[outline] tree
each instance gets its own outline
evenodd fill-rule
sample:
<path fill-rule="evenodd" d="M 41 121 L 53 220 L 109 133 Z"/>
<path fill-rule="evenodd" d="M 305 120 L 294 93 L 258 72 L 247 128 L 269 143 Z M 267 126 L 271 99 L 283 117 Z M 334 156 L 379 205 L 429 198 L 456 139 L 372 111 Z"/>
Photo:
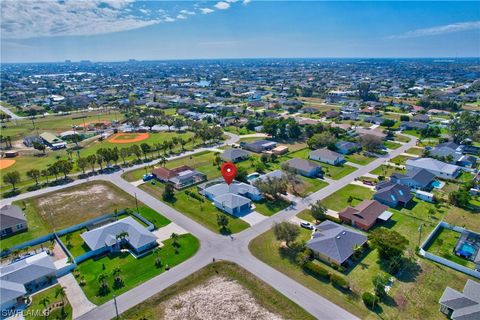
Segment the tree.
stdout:
<path fill-rule="evenodd" d="M 14 171 L 4 174 L 3 178 L 3 182 L 9 184 L 11 184 L 13 188 L 13 190 L 17 190 L 16 189 L 15 185 L 20 182 L 20 173 L 17 171 Z"/>
<path fill-rule="evenodd" d="M 326 219 L 327 208 L 324 206 L 320 200 L 318 200 L 318 201 L 310 205 L 310 212 L 313 218 L 318 221 L 322 221 Z"/>
<path fill-rule="evenodd" d="M 369 292 L 366 292 L 362 294 L 362 299 L 366 307 L 372 310 L 378 305 L 379 299 L 378 297 Z"/>
<path fill-rule="evenodd" d="M 409 242 L 405 237 L 396 231 L 382 227 L 370 232 L 368 237 L 373 247 L 377 249 L 381 258 L 386 260 L 390 260 L 393 258 L 402 257 L 403 254 Z"/>
<path fill-rule="evenodd" d="M 69 161 L 65 160 L 60 160 L 53 164 L 57 167 L 58 167 L 59 172 L 60 172 L 64 174 L 64 178 L 65 180 L 67 179 L 67 175 L 71 172 L 73 168 L 73 164 Z"/>
<path fill-rule="evenodd" d="M 98 280 L 100 284 L 100 287 L 99 291 L 100 295 L 104 295 L 108 292 L 107 275 L 104 273 L 100 273 L 98 276 Z"/>
<path fill-rule="evenodd" d="M 62 303 L 61 314 L 64 315 L 65 313 L 64 306 L 65 308 L 65 300 L 66 294 L 65 287 L 61 286 L 55 290 L 55 297 L 56 297 L 60 296 Z"/>
<path fill-rule="evenodd" d="M 238 167 L 237 174 L 235 178 L 237 180 L 241 182 L 247 183 L 248 182 L 247 180 L 248 172 L 246 168 L 242 166 L 243 167 Z"/>
<path fill-rule="evenodd" d="M 382 276 L 378 274 L 373 277 L 372 282 L 376 296 L 380 298 L 386 297 L 387 295 L 385 288 L 388 283 L 389 280 L 388 279 L 386 276 Z"/>
<path fill-rule="evenodd" d="M 147 156 L 150 151 L 151 153 L 151 147 L 150 145 L 146 143 L 142 143 L 140 146 L 141 150 L 144 155 L 145 160 L 147 160 Z"/>
<path fill-rule="evenodd" d="M 103 167 L 104 157 L 102 155 L 98 154 L 96 156 L 96 161 L 99 166 L 100 166 L 100 170 L 103 171 Z"/>
<path fill-rule="evenodd" d="M 123 281 L 121 277 L 120 278 L 121 273 L 121 269 L 119 267 L 115 267 L 112 271 L 112 275 L 114 278 L 114 288 L 119 288 L 123 285 Z"/>
<path fill-rule="evenodd" d="M 395 121 L 395 120 L 390 119 L 386 119 L 380 124 L 383 126 L 389 128 L 394 126 L 396 122 Z"/>
<path fill-rule="evenodd" d="M 471 195 L 470 194 L 467 190 L 461 190 L 463 189 L 459 190 L 453 191 L 449 194 L 449 202 L 455 206 L 465 208 L 469 206 L 469 203 L 471 199 Z"/>
<path fill-rule="evenodd" d="M 296 225 L 285 221 L 280 223 L 276 223 L 273 228 L 273 231 L 275 236 L 277 240 L 281 241 L 285 241 L 285 242 L 287 246 L 297 238 L 300 232 L 299 227 Z"/>
<path fill-rule="evenodd" d="M 170 237 L 170 238 L 172 241 L 172 246 L 174 247 L 178 247 L 179 245 L 178 246 L 178 241 L 179 235 L 176 233 L 172 233 Z"/>
<path fill-rule="evenodd" d="M 87 156 L 87 158 L 86 158 L 88 162 L 92 169 L 92 173 L 95 172 L 96 156 L 97 155 L 94 154 Z"/>
<path fill-rule="evenodd" d="M 34 149 L 41 151 L 45 156 L 46 152 L 46 146 L 42 143 L 36 141 L 32 143 L 34 144 L 33 145 Z"/>
<path fill-rule="evenodd" d="M 360 144 L 361 142 L 363 148 L 368 151 L 373 152 L 380 150 L 383 145 L 382 140 L 381 138 L 373 135 L 367 134 L 360 137 Z"/>
<path fill-rule="evenodd" d="M 326 147 L 331 149 L 335 147 L 336 140 L 335 136 L 331 133 L 327 131 L 323 131 L 325 132 L 315 134 L 307 140 L 307 145 L 308 145 L 310 149 L 317 149 Z"/>
<path fill-rule="evenodd" d="M 144 120 L 144 125 L 150 128 L 148 129 L 151 131 L 154 125 L 155 126 L 157 124 L 157 120 L 155 118 L 151 117 L 148 118 Z"/>
<path fill-rule="evenodd" d="M 165 186 L 165 188 L 162 194 L 162 199 L 165 201 L 170 201 L 174 200 L 175 196 L 174 189 L 173 185 L 171 183 L 167 183 Z"/>
<path fill-rule="evenodd" d="M 267 179 L 257 179 L 254 183 L 255 187 L 259 189 L 262 194 L 272 197 L 278 200 L 281 198 L 281 195 L 286 193 L 288 189 L 288 180 L 283 176 L 276 178 L 267 177 Z"/>
<path fill-rule="evenodd" d="M 120 147 L 119 154 L 123 161 L 124 166 L 126 163 L 126 159 L 129 155 L 130 157 L 131 151 L 130 153 L 130 148 L 126 147 L 122 147 L 121 149 Z"/>
<path fill-rule="evenodd" d="M 474 139 L 479 139 L 480 137 L 479 133 L 480 121 L 480 114 L 467 111 L 463 111 L 454 118 L 449 125 L 449 130 L 452 135 L 455 142 L 459 143 L 467 138 Z"/>
<path fill-rule="evenodd" d="M 49 174 L 48 170 L 45 169 L 41 171 L 41 176 L 46 178 L 47 185 L 49 182 Z"/>
<path fill-rule="evenodd" d="M 42 298 L 39 302 L 44 308 L 44 312 L 43 312 L 45 316 L 45 318 L 46 320 L 48 316 L 48 312 L 45 312 L 45 310 L 49 304 L 50 302 L 50 300 L 48 296 L 46 296 Z"/>
<path fill-rule="evenodd" d="M 26 172 L 27 177 L 28 177 L 35 180 L 35 184 L 38 185 L 38 180 L 40 176 L 40 171 L 36 169 L 32 169 Z"/>
<path fill-rule="evenodd" d="M 222 231 L 226 231 L 229 223 L 229 219 L 228 218 L 225 214 L 219 213 L 217 215 L 217 224 L 220 228 Z"/>
<path fill-rule="evenodd" d="M 76 164 L 77 162 L 77 166 L 81 171 L 82 169 L 82 173 L 85 174 L 85 170 L 89 163 L 87 158 L 85 158 L 81 157 L 77 159 Z"/>
<path fill-rule="evenodd" d="M 139 161 L 142 153 L 142 152 L 141 148 L 137 145 L 135 144 L 130 147 L 130 149 L 131 153 L 135 155 L 136 156 Z"/>

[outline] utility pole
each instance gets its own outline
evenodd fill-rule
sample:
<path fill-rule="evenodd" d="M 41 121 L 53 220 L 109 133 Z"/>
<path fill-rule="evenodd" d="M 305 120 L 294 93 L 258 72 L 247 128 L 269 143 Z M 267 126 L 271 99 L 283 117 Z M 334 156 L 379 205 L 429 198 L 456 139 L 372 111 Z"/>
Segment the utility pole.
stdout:
<path fill-rule="evenodd" d="M 119 318 L 118 309 L 116 298 L 116 296 L 114 293 L 113 297 L 115 309 L 116 315 L 116 319 L 118 319 Z"/>
<path fill-rule="evenodd" d="M 136 193 L 134 193 L 136 206 L 137 212 L 138 213 L 139 213 L 138 202 L 138 201 Z"/>

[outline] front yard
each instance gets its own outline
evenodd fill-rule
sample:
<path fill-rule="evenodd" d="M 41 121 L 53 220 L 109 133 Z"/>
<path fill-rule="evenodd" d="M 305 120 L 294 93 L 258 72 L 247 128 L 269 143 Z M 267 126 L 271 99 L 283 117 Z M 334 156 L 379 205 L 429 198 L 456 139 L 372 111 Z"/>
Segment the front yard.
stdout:
<path fill-rule="evenodd" d="M 372 174 L 386 177 L 396 172 L 401 173 L 406 173 L 406 169 L 398 168 L 394 166 L 390 165 L 382 165 L 378 167 L 370 172 Z"/>
<path fill-rule="evenodd" d="M 67 320 L 72 319 L 72 308 L 68 301 L 67 297 L 62 298 L 58 291 L 62 287 L 57 284 L 47 289 L 37 293 L 32 296 L 32 302 L 30 306 L 23 312 L 23 315 L 26 320 L 43 319 L 48 319 Z M 43 311 L 45 307 L 42 303 L 45 299 L 47 307 L 52 306 L 49 316 L 44 316 Z M 64 306 L 64 313 L 62 316 L 62 308 L 61 306 L 53 308 L 54 305 L 62 303 L 63 300 Z"/>
<path fill-rule="evenodd" d="M 79 282 L 83 279 L 86 283 L 82 288 L 89 300 L 98 305 L 102 304 L 111 299 L 113 294 L 118 295 L 123 293 L 165 271 L 167 266 L 173 267 L 179 264 L 193 256 L 199 248 L 200 243 L 195 237 L 189 234 L 180 235 L 177 241 L 179 245 L 178 250 L 173 246 L 173 240 L 169 239 L 163 242 L 164 246 L 159 250 L 137 259 L 127 252 L 112 255 L 104 256 L 98 259 L 89 259 L 77 266 L 78 273 L 74 271 L 75 276 Z M 100 287 L 99 276 L 104 273 L 107 277 L 108 292 L 100 296 L 99 289 Z M 114 287 L 114 278 L 112 274 L 113 270 L 118 267 L 121 271 L 120 276 L 123 281 L 123 286 L 118 288 Z M 161 261 L 161 266 L 156 266 L 155 261 L 158 256 Z"/>
<path fill-rule="evenodd" d="M 350 162 L 361 165 L 366 165 L 376 159 L 377 158 L 373 157 L 366 156 L 360 153 L 353 153 L 355 154 L 346 155 L 345 158 L 348 162 Z"/>

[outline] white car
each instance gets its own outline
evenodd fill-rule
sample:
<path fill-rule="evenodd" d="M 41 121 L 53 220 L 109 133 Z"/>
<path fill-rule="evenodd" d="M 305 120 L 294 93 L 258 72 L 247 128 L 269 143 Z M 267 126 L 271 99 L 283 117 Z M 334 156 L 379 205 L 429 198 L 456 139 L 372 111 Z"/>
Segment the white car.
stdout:
<path fill-rule="evenodd" d="M 306 229 L 313 230 L 314 228 L 314 227 L 311 223 L 303 221 L 301 223 L 300 221 L 300 226 Z"/>

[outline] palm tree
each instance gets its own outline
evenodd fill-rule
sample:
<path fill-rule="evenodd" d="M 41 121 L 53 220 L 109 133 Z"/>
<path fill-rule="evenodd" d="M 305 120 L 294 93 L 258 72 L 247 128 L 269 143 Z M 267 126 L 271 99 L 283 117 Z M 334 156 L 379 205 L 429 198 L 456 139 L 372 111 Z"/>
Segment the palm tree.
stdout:
<path fill-rule="evenodd" d="M 45 318 L 46 320 L 48 316 L 48 312 L 45 312 L 48 304 L 50 303 L 50 300 L 47 295 L 46 297 L 42 298 L 39 303 L 44 306 L 44 308 L 43 312 L 45 316 Z"/>
<path fill-rule="evenodd" d="M 63 316 L 65 312 L 64 310 L 65 304 L 65 300 L 66 294 L 65 287 L 61 286 L 57 288 L 55 294 L 56 297 L 60 296 L 62 303 L 62 310 L 61 312 Z"/>
<path fill-rule="evenodd" d="M 178 246 L 178 242 L 177 242 L 179 237 L 178 234 L 174 233 L 172 233 L 170 237 L 172 240 L 173 241 L 172 246 L 176 247 Z"/>
<path fill-rule="evenodd" d="M 123 281 L 121 277 L 120 278 L 121 270 L 119 267 L 115 267 L 112 272 L 112 276 L 114 277 L 114 286 L 118 288 L 119 287 L 122 285 Z"/>
<path fill-rule="evenodd" d="M 160 166 L 164 167 L 166 165 L 167 161 L 165 157 L 163 156 L 161 156 L 159 162 L 157 162 L 161 165 Z"/>
<path fill-rule="evenodd" d="M 100 288 L 100 292 L 101 294 L 105 294 L 106 293 L 108 289 L 108 285 L 106 279 L 107 281 L 107 275 L 104 273 L 100 273 L 98 276 L 98 280 L 101 285 Z"/>

